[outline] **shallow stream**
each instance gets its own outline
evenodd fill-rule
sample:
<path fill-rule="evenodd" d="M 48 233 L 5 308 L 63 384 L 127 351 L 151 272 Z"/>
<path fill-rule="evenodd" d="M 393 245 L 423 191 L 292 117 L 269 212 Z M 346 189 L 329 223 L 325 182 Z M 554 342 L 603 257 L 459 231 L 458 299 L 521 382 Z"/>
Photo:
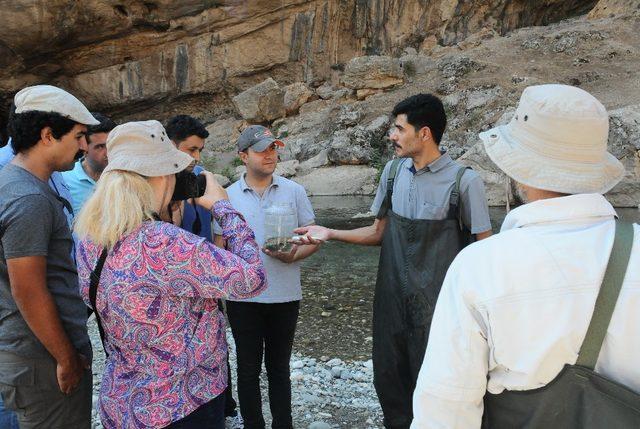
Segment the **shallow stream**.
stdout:
<path fill-rule="evenodd" d="M 379 247 L 356 246 L 335 242 L 328 242 L 323 245 L 321 250 L 303 263 L 302 274 L 303 299 L 294 348 L 305 355 L 317 358 L 324 356 L 333 358 L 366 360 L 370 358 L 371 346 L 371 324 L 373 297 L 379 254 Z M 316 215 L 316 223 L 333 228 L 350 229 L 371 224 L 372 218 L 352 218 L 359 214 L 368 212 L 373 197 L 347 196 L 338 197 L 315 197 L 311 199 Z M 494 233 L 498 231 L 506 213 L 503 207 L 491 207 L 490 212 Z M 616 210 L 623 219 L 640 223 L 640 210 L 633 208 Z"/>

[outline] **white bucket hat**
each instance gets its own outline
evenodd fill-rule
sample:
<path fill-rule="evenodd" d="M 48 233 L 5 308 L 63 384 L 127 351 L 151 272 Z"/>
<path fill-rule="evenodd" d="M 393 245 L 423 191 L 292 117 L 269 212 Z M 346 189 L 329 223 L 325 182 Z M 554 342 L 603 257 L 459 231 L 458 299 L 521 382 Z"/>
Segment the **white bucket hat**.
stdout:
<path fill-rule="evenodd" d="M 73 95 L 57 87 L 49 85 L 37 85 L 22 89 L 14 96 L 15 112 L 18 114 L 30 111 L 55 112 L 80 124 L 87 125 L 98 125 L 101 123 L 94 118 L 87 108 Z"/>
<path fill-rule="evenodd" d="M 520 183 L 539 189 L 569 194 L 588 193 L 605 193 L 615 186 L 624 176 L 624 167 L 614 156 L 607 152 L 609 121 L 605 107 L 594 97 L 584 90 L 567 85 L 550 84 L 529 87 L 524 90 L 513 118 L 508 124 L 479 134 L 487 153 L 493 162 L 507 175 Z"/>
<path fill-rule="evenodd" d="M 183 170 L 193 162 L 193 158 L 187 154 L 177 149 L 168 137 L 164 128 L 160 122 L 154 120 L 138 122 L 130 122 L 117 126 L 109 133 L 106 144 L 109 162 L 104 171 L 121 170 L 134 172 L 147 177 L 163 176 L 177 173 Z"/>

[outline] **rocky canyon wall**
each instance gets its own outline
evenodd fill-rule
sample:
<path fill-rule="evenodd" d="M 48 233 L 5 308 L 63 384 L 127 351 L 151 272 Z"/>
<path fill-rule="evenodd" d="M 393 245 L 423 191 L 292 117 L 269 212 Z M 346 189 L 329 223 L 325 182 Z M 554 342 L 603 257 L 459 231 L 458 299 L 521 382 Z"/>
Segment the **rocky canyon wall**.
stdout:
<path fill-rule="evenodd" d="M 482 29 L 490 28 L 502 33 L 524 26 L 545 24 L 589 11 L 595 2 L 575 0 L 567 1 L 491 0 L 469 1 L 441 0 L 327 0 L 181 1 L 157 0 L 135 1 L 93 0 L 78 2 L 55 0 L 4 1 L 0 14 L 3 24 L 0 28 L 0 93 L 5 101 L 21 86 L 44 81 L 54 81 L 73 90 L 94 108 L 132 114 L 153 106 L 159 101 L 171 102 L 175 98 L 208 95 L 228 97 L 270 76 L 282 83 L 301 81 L 312 84 L 330 79 L 334 70 L 338 70 L 353 57 L 363 55 L 396 55 L 409 46 L 419 49 L 422 43 L 451 45 Z"/>
<path fill-rule="evenodd" d="M 443 144 L 452 154 L 480 171 L 488 186 L 491 203 L 503 203 L 502 178 L 477 144 L 477 132 L 507 119 L 523 88 L 534 83 L 559 82 L 581 86 L 598 96 L 612 112 L 612 151 L 627 165 L 628 177 L 609 197 L 616 205 L 637 205 L 640 200 L 639 124 L 640 82 L 636 72 L 640 63 L 639 0 L 269 0 L 101 1 L 21 0 L 0 2 L 0 129 L 4 127 L 10 101 L 16 91 L 29 84 L 54 83 L 70 90 L 95 110 L 102 110 L 120 120 L 157 118 L 163 120 L 177 113 L 193 114 L 207 123 L 210 133 L 205 160 L 207 166 L 234 178 L 236 174 L 233 141 L 246 123 L 269 123 L 287 142 L 279 172 L 300 181 L 311 194 L 367 194 L 373 192 L 381 165 L 390 155 L 385 136 L 389 125 L 388 113 L 395 102 L 416 92 L 434 92 L 444 99 L 451 122 Z"/>

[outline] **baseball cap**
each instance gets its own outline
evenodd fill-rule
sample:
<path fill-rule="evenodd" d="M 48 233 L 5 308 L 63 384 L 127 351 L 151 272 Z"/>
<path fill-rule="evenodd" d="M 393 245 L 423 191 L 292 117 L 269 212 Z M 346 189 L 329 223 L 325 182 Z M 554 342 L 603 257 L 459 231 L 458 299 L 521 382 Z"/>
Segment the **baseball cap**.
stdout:
<path fill-rule="evenodd" d="M 100 123 L 89 111 L 80 100 L 71 94 L 57 87 L 49 85 L 37 85 L 24 88 L 17 93 L 14 98 L 15 109 L 15 113 L 19 114 L 25 112 L 33 111 L 52 112 L 57 113 L 74 121 L 80 124 L 87 125 L 99 125 Z"/>
<path fill-rule="evenodd" d="M 270 130 L 264 126 L 256 125 L 251 125 L 243 130 L 237 141 L 237 148 L 239 152 L 244 151 L 250 148 L 257 152 L 261 152 L 265 150 L 274 143 L 280 147 L 284 147 L 284 143 L 280 140 L 275 138 Z"/>

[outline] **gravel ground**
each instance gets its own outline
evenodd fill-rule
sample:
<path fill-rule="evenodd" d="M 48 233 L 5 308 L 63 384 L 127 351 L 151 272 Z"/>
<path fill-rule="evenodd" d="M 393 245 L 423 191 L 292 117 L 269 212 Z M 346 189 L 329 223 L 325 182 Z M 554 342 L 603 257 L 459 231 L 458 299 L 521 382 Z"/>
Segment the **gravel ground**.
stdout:
<path fill-rule="evenodd" d="M 382 428 L 382 415 L 372 383 L 372 361 L 345 360 L 323 356 L 319 359 L 305 356 L 296 351 L 291 359 L 292 399 L 294 426 L 300 428 L 327 429 L 332 428 Z M 94 403 L 92 428 L 103 428 L 97 413 L 96 405 L 104 363 L 104 355 L 95 322 L 92 316 L 89 323 L 89 330 L 94 348 L 93 372 L 94 378 Z M 263 369 L 262 390 L 265 419 L 268 427 L 270 423 L 266 377 Z M 230 361 L 234 375 L 236 364 L 235 357 L 235 345 L 230 330 L 227 334 L 230 348 Z M 237 391 L 234 396 L 237 400 Z"/>
<path fill-rule="evenodd" d="M 292 395 L 294 427 L 315 429 L 344 428 L 382 428 L 382 413 L 372 384 L 371 343 L 371 314 L 379 248 L 355 246 L 332 242 L 324 244 L 320 251 L 304 262 L 301 272 L 303 296 L 291 363 Z M 371 199 L 367 197 L 344 198 L 315 198 L 313 202 L 319 224 L 340 228 L 353 228 L 372 223 L 371 219 L 353 217 L 359 213 L 366 212 Z M 93 316 L 88 325 L 94 348 L 94 415 L 93 428 L 101 428 L 96 406 L 101 376 L 104 366 L 104 355 Z M 270 424 L 266 375 L 263 369 L 262 387 L 263 407 L 267 428 Z M 227 334 L 235 391 L 235 346 L 229 330 Z"/>

